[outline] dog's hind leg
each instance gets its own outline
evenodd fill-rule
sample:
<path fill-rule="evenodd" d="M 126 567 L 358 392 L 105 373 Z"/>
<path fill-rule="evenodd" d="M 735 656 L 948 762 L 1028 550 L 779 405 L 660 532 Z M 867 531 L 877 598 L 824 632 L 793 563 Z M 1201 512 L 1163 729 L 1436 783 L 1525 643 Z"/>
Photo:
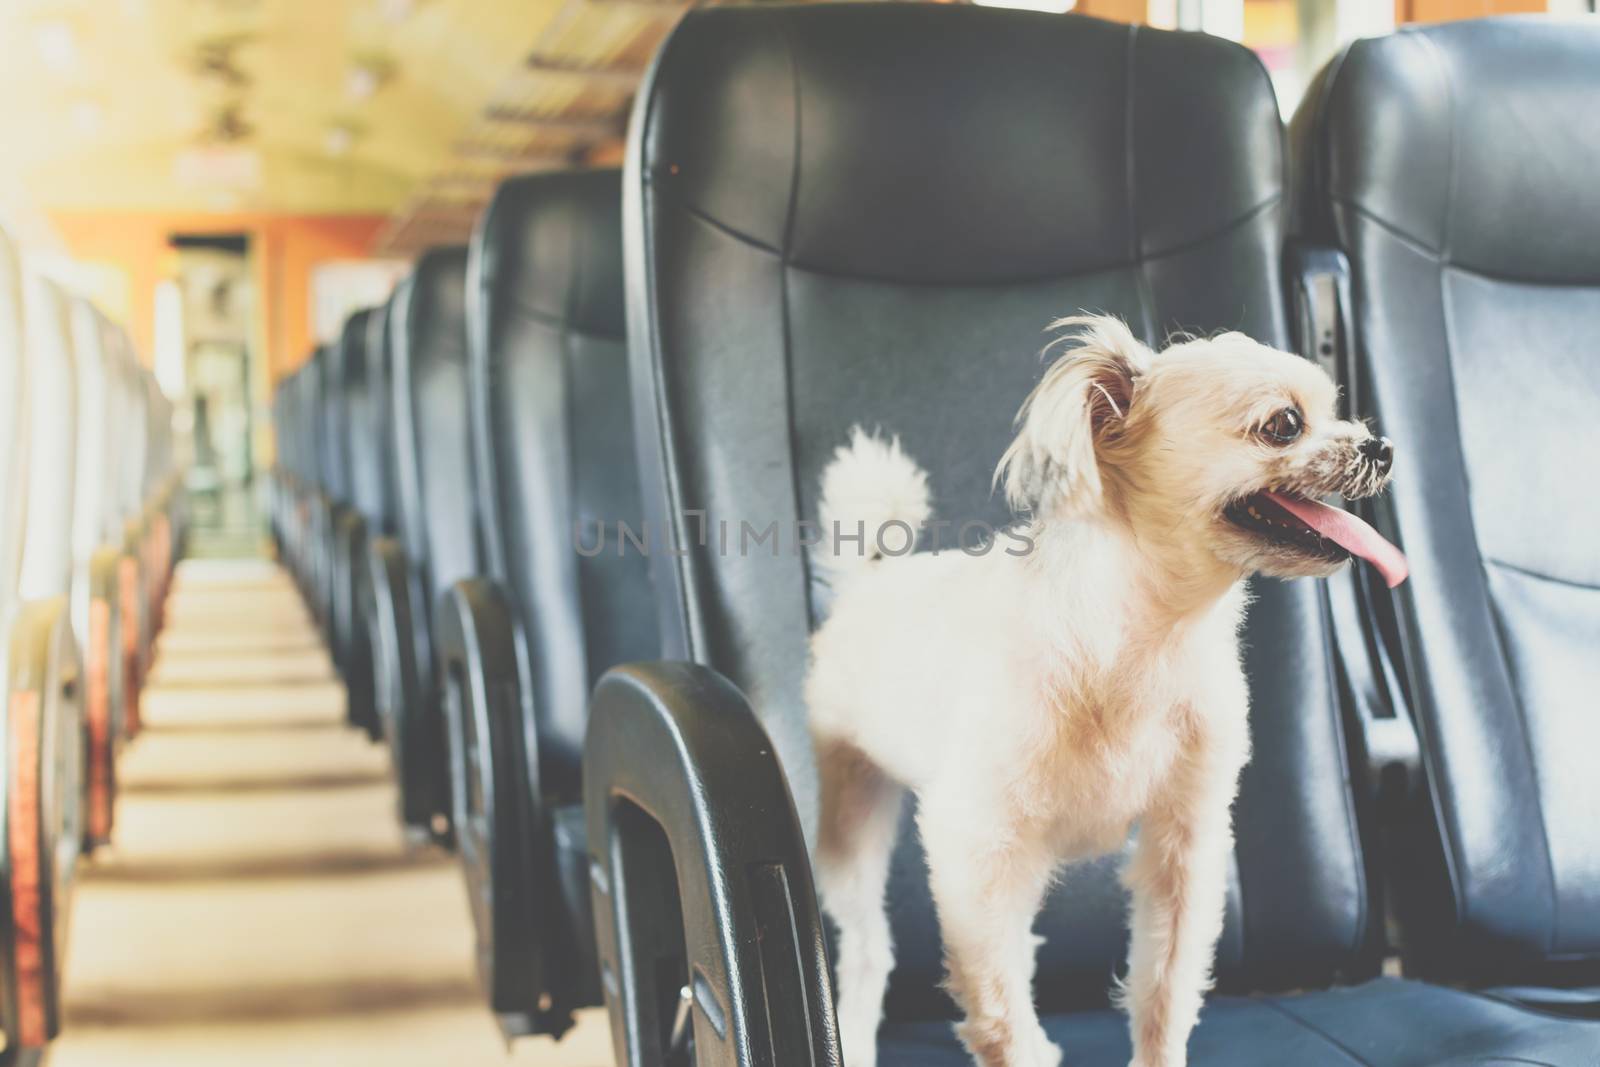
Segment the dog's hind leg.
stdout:
<path fill-rule="evenodd" d="M 877 1034 L 885 989 L 893 964 L 893 944 L 884 896 L 904 791 L 859 749 L 848 743 L 817 737 L 816 744 L 821 802 L 817 860 L 819 887 L 824 905 L 838 927 L 839 1030 L 843 1055 L 848 1067 L 875 1067 Z"/>
<path fill-rule="evenodd" d="M 999 831 L 1002 820 L 976 818 L 972 810 L 939 809 L 925 800 L 919 818 L 944 945 L 948 990 L 965 1015 L 956 1032 L 981 1067 L 1058 1067 L 1062 1054 L 1043 1031 L 1034 1006 L 1032 989 L 1038 940 L 1031 929 L 1057 862 L 1048 848 Z"/>

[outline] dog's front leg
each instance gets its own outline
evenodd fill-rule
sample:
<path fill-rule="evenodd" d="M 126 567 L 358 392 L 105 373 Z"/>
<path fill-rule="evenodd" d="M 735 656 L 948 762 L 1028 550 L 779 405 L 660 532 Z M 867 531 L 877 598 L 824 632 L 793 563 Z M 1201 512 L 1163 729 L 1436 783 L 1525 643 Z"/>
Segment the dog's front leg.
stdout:
<path fill-rule="evenodd" d="M 975 822 L 971 810 L 952 820 L 935 817 L 924 806 L 920 821 L 944 946 L 948 990 L 966 1016 L 956 1031 L 970 1053 L 982 1067 L 1058 1067 L 1062 1054 L 1046 1037 L 1034 1007 L 1032 989 L 1037 942 L 1031 930 L 1055 864 L 1047 850 L 1010 840 L 1004 846 L 994 841 L 996 822 Z M 990 827 L 981 839 L 967 831 L 977 824 Z"/>
<path fill-rule="evenodd" d="M 1232 846 L 1231 805 L 1248 744 L 1204 737 L 1195 739 L 1141 821 L 1136 850 L 1123 878 L 1133 895 L 1129 973 L 1120 998 L 1129 1014 L 1134 1055 L 1131 1067 L 1185 1067 L 1186 1045 L 1209 987 L 1216 943 L 1222 928 L 1226 903 L 1227 866 Z"/>

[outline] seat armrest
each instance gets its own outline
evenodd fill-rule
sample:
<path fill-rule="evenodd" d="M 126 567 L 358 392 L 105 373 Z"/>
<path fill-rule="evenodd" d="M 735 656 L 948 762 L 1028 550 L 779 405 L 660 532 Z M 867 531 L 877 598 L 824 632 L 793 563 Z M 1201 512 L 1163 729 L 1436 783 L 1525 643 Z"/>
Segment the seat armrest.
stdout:
<path fill-rule="evenodd" d="M 1344 253 L 1334 248 L 1301 241 L 1290 241 L 1285 251 L 1285 271 L 1289 284 L 1290 316 L 1295 342 L 1301 355 L 1317 364 L 1342 387 L 1340 397 L 1341 417 L 1347 417 L 1356 395 L 1350 347 L 1354 337 L 1349 265 Z"/>
<path fill-rule="evenodd" d="M 1338 667 L 1354 728 L 1356 753 L 1365 776 L 1362 785 L 1383 821 L 1391 825 L 1420 790 L 1421 755 L 1399 671 L 1398 641 L 1389 594 L 1375 589 L 1364 569 L 1353 565 L 1327 581 Z M 1341 387 L 1341 417 L 1349 417 L 1360 396 L 1353 346 L 1355 342 L 1349 266 L 1345 255 L 1337 249 L 1305 242 L 1291 242 L 1285 256 L 1299 353 L 1321 366 Z M 1370 508 L 1358 502 L 1355 508 L 1371 521 Z"/>
<path fill-rule="evenodd" d="M 553 913 L 560 908 L 550 821 L 540 786 L 539 761 L 526 653 L 512 602 L 494 582 L 476 577 L 456 583 L 443 597 L 436 614 L 436 639 L 449 759 L 450 814 L 469 887 L 480 979 L 507 1034 L 541 1033 L 559 1037 L 572 1025 L 570 998 L 564 995 L 561 979 L 572 963 L 539 936 Z"/>
<path fill-rule="evenodd" d="M 382 738 L 382 729 L 375 711 L 372 638 L 363 604 L 369 576 L 366 557 L 367 524 L 361 513 L 353 507 L 339 509 L 335 533 L 333 612 L 335 640 L 335 662 L 344 680 L 347 694 L 347 721 L 375 740 Z"/>
<path fill-rule="evenodd" d="M 832 989 L 806 845 L 785 776 L 770 740 L 742 694 L 726 678 L 708 668 L 679 661 L 620 666 L 604 675 L 594 695 L 583 771 L 597 945 L 618 1063 L 638 1067 L 666 1062 L 692 1040 L 695 1063 L 729 1065 L 840 1064 Z"/>
<path fill-rule="evenodd" d="M 42 1048 L 60 1030 L 62 965 L 66 952 L 66 926 L 58 919 L 70 909 L 73 875 L 82 838 L 82 666 L 64 595 L 23 603 L 11 618 L 3 656 L 5 681 L 5 781 L 0 796 L 7 832 L 0 863 L 9 891 L 4 929 L 8 981 L 13 984 L 0 1008 L 9 1044 L 19 1051 Z"/>
<path fill-rule="evenodd" d="M 331 505 L 328 515 L 328 543 L 329 579 L 328 596 L 329 642 L 335 666 L 348 685 L 350 666 L 350 645 L 353 634 L 355 603 L 355 570 L 360 561 L 358 555 L 364 536 L 364 521 L 354 509 L 337 502 Z"/>
<path fill-rule="evenodd" d="M 87 746 L 86 847 L 93 848 L 110 841 L 116 788 L 116 764 L 123 714 L 120 707 L 124 681 L 120 648 L 120 574 L 124 557 L 119 546 L 104 545 L 92 555 L 89 570 L 90 596 L 88 642 L 82 650 L 85 680 L 85 722 Z"/>
<path fill-rule="evenodd" d="M 394 538 L 382 537 L 369 540 L 367 560 L 370 593 L 364 602 L 374 662 L 374 697 L 376 711 L 395 770 L 400 799 L 400 817 L 411 836 L 425 839 L 433 832 L 434 814 L 441 811 L 445 799 L 439 793 L 431 759 L 441 738 L 430 737 L 424 705 L 428 702 L 416 638 L 410 567 L 403 547 Z"/>

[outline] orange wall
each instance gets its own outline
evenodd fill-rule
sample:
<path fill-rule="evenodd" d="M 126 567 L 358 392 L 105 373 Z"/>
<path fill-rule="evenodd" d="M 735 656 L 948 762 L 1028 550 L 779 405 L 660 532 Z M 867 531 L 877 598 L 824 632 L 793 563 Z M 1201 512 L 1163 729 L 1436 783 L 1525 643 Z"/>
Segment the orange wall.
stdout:
<path fill-rule="evenodd" d="M 367 257 L 386 217 L 382 216 L 305 216 L 242 214 L 150 214 L 58 213 L 52 219 L 73 256 L 82 261 L 113 265 L 127 274 L 130 296 L 130 331 L 145 361 L 153 359 L 155 287 L 174 273 L 176 257 L 167 240 L 172 234 L 243 233 L 250 237 L 269 384 L 302 362 L 312 343 L 310 281 L 312 269 L 323 262 Z"/>
<path fill-rule="evenodd" d="M 1114 21 L 1134 23 L 1145 23 L 1148 19 L 1148 0 L 1080 0 L 1071 10 L 1076 14 L 1093 16 Z"/>
<path fill-rule="evenodd" d="M 1549 0 L 1396 0 L 1396 23 L 1445 21 L 1501 14 L 1526 13 L 1541 13 L 1549 10 Z"/>

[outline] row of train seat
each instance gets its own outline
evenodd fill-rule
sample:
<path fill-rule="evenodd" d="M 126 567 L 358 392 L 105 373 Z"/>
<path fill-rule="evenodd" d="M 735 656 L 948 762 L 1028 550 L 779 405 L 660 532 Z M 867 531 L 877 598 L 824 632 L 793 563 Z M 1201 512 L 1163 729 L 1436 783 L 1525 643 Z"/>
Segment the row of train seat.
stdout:
<path fill-rule="evenodd" d="M 61 1027 L 60 995 L 71 894 L 78 859 L 110 839 L 120 746 L 138 731 L 141 687 L 152 654 L 172 569 L 185 537 L 185 508 L 172 448 L 171 405 L 135 354 L 127 335 L 84 298 L 71 296 L 53 282 L 23 270 L 15 246 L 0 232 L 0 628 L 0 676 L 6 683 L 0 822 L 0 1028 L 12 1063 L 35 1060 Z"/>
<path fill-rule="evenodd" d="M 1041 327 L 1082 307 L 1119 314 L 1152 345 L 1174 331 L 1238 330 L 1326 365 L 1354 413 L 1375 418 L 1399 451 L 1394 491 L 1362 509 L 1411 555 L 1412 579 L 1392 593 L 1359 569 L 1325 581 L 1254 581 L 1245 638 L 1255 756 L 1242 781 L 1217 988 L 1188 1047 L 1191 1064 L 1407 1067 L 1465 1063 L 1592 1064 L 1600 1042 L 1600 781 L 1592 772 L 1600 559 L 1593 536 L 1600 366 L 1589 339 L 1600 316 L 1600 142 L 1584 118 L 1600 110 L 1600 25 L 1594 20 L 1500 19 L 1418 28 L 1350 45 L 1321 73 L 1286 133 L 1270 81 L 1253 54 L 1224 40 L 1075 18 L 959 7 L 841 4 L 692 12 L 663 47 L 635 102 L 626 169 L 510 179 L 481 216 L 469 247 L 428 251 L 386 305 L 363 313 L 279 388 L 276 535 L 364 704 L 352 717 L 391 746 L 407 826 L 457 848 L 472 899 L 484 992 L 509 1033 L 563 1033 L 576 1007 L 606 1003 L 620 1065 L 840 1063 L 829 959 L 809 863 L 817 789 L 800 693 L 809 633 L 825 600 L 800 544 L 739 548 L 740 526 L 815 520 L 819 469 L 857 422 L 891 429 L 930 471 L 941 518 L 1011 521 L 989 480 L 1018 403 L 1038 377 Z M 1112 859 L 1067 871 L 1041 914 L 1036 995 L 1072 1064 L 1126 1064 L 1129 1037 L 1106 992 L 1126 952 L 1124 893 Z M 937 926 L 909 809 L 888 889 L 898 954 L 876 1061 L 925 1067 L 969 1062 L 950 1029 Z"/>

